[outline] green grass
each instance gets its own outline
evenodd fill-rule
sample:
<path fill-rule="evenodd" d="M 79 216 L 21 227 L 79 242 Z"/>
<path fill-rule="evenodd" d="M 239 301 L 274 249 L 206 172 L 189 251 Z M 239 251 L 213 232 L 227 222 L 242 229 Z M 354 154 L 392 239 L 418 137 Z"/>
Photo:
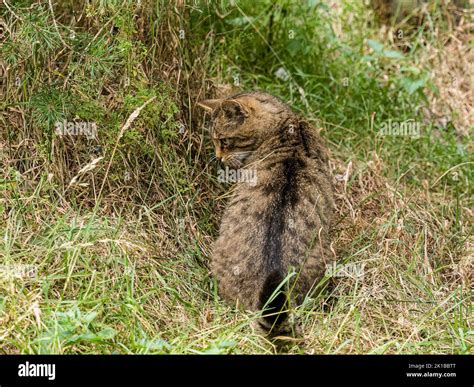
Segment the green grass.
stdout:
<path fill-rule="evenodd" d="M 287 101 L 312 122 L 327 140 L 336 174 L 342 175 L 352 165 L 346 180 L 336 183 L 338 217 L 333 246 L 341 262 L 364 265 L 363 278 L 337 277 L 324 293 L 309 295 L 303 305 L 291 311 L 302 327 L 303 337 L 288 343 L 288 353 L 473 353 L 472 266 L 472 137 L 459 135 L 454 115 L 443 128 L 423 113 L 438 92 L 426 57 L 433 46 L 443 52 L 443 40 L 450 32 L 441 6 L 432 8 L 424 28 L 404 26 L 406 50 L 385 36 L 374 14 L 359 2 L 249 2 L 201 2 L 175 6 L 165 1 L 92 1 L 87 5 L 74 1 L 54 2 L 26 1 L 7 2 L 0 15 L 5 29 L 0 56 L 6 74 L 2 86 L 0 146 L 1 177 L 0 224 L 0 353 L 276 353 L 273 343 L 252 331 L 251 323 L 257 316 L 236 309 L 221 300 L 207 266 L 229 187 L 218 183 L 212 146 L 195 101 L 215 94 L 220 84 L 236 90 L 264 89 Z M 60 137 L 54 133 L 55 122 L 63 120 L 93 122 L 98 126 L 98 138 Z M 390 119 L 397 122 L 414 120 L 422 125 L 419 138 L 379 135 L 381 126 Z M 154 97 L 127 128 L 123 126 L 132 113 Z M 275 75 L 282 67 L 290 76 L 286 80 Z"/>

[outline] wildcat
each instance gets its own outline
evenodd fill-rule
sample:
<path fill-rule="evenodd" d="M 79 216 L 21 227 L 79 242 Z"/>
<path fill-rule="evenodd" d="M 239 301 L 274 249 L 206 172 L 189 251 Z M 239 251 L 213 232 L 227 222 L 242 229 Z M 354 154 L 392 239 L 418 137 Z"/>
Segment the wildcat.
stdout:
<path fill-rule="evenodd" d="M 334 205 L 333 188 L 327 155 L 321 139 L 314 129 L 277 98 L 261 91 L 238 94 L 228 98 L 201 101 L 197 104 L 211 113 L 211 135 L 217 157 L 227 168 L 252 170 L 257 178 L 251 183 L 244 181 L 238 181 L 223 216 L 219 236 L 215 242 L 211 262 L 211 269 L 218 282 L 219 292 L 224 298 L 253 311 L 265 309 L 263 317 L 257 322 L 266 332 L 287 333 L 289 302 L 301 303 L 306 295 L 324 275 L 326 266 L 334 262 L 335 256 L 331 251 L 329 234 Z M 295 275 L 286 277 L 292 270 Z"/>

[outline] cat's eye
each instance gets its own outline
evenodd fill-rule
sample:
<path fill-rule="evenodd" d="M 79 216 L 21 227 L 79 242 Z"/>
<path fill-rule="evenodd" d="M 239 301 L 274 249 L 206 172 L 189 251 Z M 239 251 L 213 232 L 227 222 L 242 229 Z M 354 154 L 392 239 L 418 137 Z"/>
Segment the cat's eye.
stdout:
<path fill-rule="evenodd" d="M 230 140 L 228 139 L 220 139 L 220 143 L 222 147 L 228 147 L 230 144 Z"/>

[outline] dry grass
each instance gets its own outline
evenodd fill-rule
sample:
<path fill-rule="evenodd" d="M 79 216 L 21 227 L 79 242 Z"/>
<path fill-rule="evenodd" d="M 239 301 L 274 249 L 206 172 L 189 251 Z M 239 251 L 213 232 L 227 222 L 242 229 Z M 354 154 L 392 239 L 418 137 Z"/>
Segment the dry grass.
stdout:
<path fill-rule="evenodd" d="M 425 59 L 426 65 L 432 68 L 433 81 L 439 90 L 439 96 L 431 94 L 431 114 L 428 119 L 437 119 L 440 126 L 445 128 L 451 120 L 459 136 L 468 137 L 474 123 L 474 113 L 472 108 L 474 104 L 474 87 L 472 75 L 474 71 L 474 51 L 470 42 L 474 28 L 474 24 L 462 24 L 456 27 L 455 31 L 444 39 L 448 39 L 442 48 L 428 47 Z"/>

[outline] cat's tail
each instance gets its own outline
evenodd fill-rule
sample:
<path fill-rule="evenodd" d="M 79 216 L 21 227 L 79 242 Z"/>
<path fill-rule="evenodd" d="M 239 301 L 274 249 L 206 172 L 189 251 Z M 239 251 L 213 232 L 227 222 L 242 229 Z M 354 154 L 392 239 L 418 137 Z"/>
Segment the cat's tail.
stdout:
<path fill-rule="evenodd" d="M 284 277 L 280 270 L 273 270 L 267 277 L 263 285 L 259 299 L 259 309 L 263 311 L 263 317 L 258 322 L 260 326 L 270 333 L 277 334 L 281 332 L 283 323 L 285 323 L 288 318 L 288 303 L 287 296 L 284 291 L 284 285 L 279 290 L 278 288 L 284 279 Z M 278 289 L 278 293 L 274 294 L 277 290 Z"/>

